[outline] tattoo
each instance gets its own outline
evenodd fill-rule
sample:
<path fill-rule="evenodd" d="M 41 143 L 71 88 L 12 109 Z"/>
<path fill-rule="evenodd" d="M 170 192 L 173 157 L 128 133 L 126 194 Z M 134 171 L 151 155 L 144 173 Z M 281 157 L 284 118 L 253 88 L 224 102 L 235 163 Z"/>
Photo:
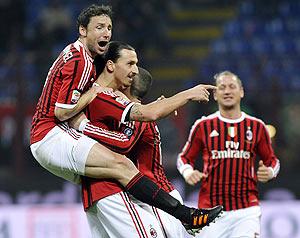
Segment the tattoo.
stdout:
<path fill-rule="evenodd" d="M 141 105 L 139 104 L 134 104 L 131 109 L 130 112 L 130 120 L 143 121 L 145 118 L 141 111 L 140 110 Z"/>

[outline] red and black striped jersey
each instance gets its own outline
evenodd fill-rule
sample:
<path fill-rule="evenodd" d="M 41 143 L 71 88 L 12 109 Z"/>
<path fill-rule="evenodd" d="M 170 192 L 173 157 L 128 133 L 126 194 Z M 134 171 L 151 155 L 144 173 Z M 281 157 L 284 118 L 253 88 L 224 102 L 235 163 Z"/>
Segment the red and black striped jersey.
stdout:
<path fill-rule="evenodd" d="M 195 122 L 191 129 L 189 137 L 182 151 L 178 156 L 177 165 L 180 172 L 183 173 L 185 169 L 194 167 L 195 161 L 202 156 L 203 164 L 203 172 L 207 174 L 207 178 L 202 180 L 198 203 L 199 207 L 212 207 L 216 205 L 223 205 L 226 211 L 239 209 L 260 204 L 258 200 L 257 179 L 255 165 L 257 155 L 261 158 L 266 166 L 273 167 L 274 177 L 278 174 L 280 165 L 278 160 L 275 155 L 271 145 L 271 140 L 265 125 L 261 120 L 250 116 L 242 112 L 242 116 L 236 120 L 227 119 L 221 116 L 219 111 L 206 117 L 203 117 Z"/>
<path fill-rule="evenodd" d="M 160 133 L 156 122 L 144 122 L 140 124 L 145 125 L 145 128 L 139 139 L 137 141 L 135 145 L 127 155 L 130 158 L 134 161 L 136 161 L 137 168 L 145 175 L 153 181 L 159 186 L 167 192 L 171 192 L 174 188 L 173 186 L 166 177 L 162 163 L 161 140 Z"/>
<path fill-rule="evenodd" d="M 88 106 L 87 115 L 90 121 L 86 126 L 84 130 L 84 134 L 95 139 L 105 146 L 118 153 L 124 154 L 133 161 L 141 172 L 147 176 L 166 191 L 170 193 L 174 188 L 171 183 L 166 178 L 162 165 L 161 148 L 160 135 L 157 126 L 155 122 L 150 123 L 142 122 L 124 122 L 128 112 L 133 104 L 127 100 L 113 93 L 108 92 L 99 94 L 97 98 Z M 82 188 L 83 202 L 85 210 L 96 201 L 113 194 L 124 190 L 118 183 L 111 180 L 104 180 L 87 178 L 83 178 Z"/>
<path fill-rule="evenodd" d="M 68 109 L 71 109 L 75 107 L 82 93 L 83 93 L 91 86 L 95 79 L 95 68 L 93 64 L 93 58 L 88 54 L 79 40 L 74 43 L 69 45 L 62 51 L 49 70 L 42 92 L 41 96 L 40 96 L 32 122 L 31 135 L 31 144 L 41 140 L 55 125 L 59 123 L 59 122 L 54 113 L 55 106 Z"/>

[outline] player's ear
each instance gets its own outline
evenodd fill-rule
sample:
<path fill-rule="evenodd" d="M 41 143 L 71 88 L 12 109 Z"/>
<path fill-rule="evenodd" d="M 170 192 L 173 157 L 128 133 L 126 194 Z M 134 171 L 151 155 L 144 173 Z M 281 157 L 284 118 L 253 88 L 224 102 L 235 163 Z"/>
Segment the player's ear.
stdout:
<path fill-rule="evenodd" d="M 213 96 L 215 101 L 217 101 L 216 90 L 213 90 Z"/>
<path fill-rule="evenodd" d="M 113 61 L 109 60 L 108 60 L 106 64 L 106 69 L 107 67 L 108 72 L 113 72 L 115 68 L 115 65 Z"/>
<path fill-rule="evenodd" d="M 79 32 L 80 36 L 82 36 L 86 37 L 87 33 L 86 28 L 81 25 L 79 27 Z"/>
<path fill-rule="evenodd" d="M 240 97 L 243 98 L 244 96 L 244 88 L 243 87 L 241 88 Z"/>

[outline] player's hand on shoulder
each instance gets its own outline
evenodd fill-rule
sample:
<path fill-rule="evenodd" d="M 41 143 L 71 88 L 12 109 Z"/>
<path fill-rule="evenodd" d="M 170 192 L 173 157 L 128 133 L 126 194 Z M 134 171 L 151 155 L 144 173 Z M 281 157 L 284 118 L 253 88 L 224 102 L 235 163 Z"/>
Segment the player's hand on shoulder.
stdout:
<path fill-rule="evenodd" d="M 212 85 L 200 84 L 194 87 L 189 90 L 190 92 L 191 100 L 195 101 L 204 102 L 208 102 L 209 100 L 210 93 L 209 90 L 215 90 L 216 88 L 216 87 Z"/>
<path fill-rule="evenodd" d="M 190 185 L 195 185 L 199 182 L 204 178 L 207 178 L 207 174 L 205 174 L 197 170 L 192 169 L 188 169 L 184 171 L 183 176 L 187 184 L 188 183 Z"/>
<path fill-rule="evenodd" d="M 104 87 L 103 87 L 96 83 L 95 82 L 92 86 L 85 94 L 88 99 L 88 103 L 89 103 L 95 99 L 99 93 L 106 92 L 112 92 L 113 90 L 112 88 Z"/>
<path fill-rule="evenodd" d="M 121 97 L 125 99 L 129 100 L 127 96 L 125 94 L 118 90 L 114 91 L 115 95 L 119 97 Z"/>
<path fill-rule="evenodd" d="M 259 165 L 257 173 L 257 177 L 258 181 L 263 182 L 261 183 L 265 183 L 267 182 L 273 178 L 273 172 L 271 168 L 264 165 L 263 161 L 261 159 L 259 162 Z"/>
<path fill-rule="evenodd" d="M 107 92 L 113 92 L 113 89 L 112 88 L 100 86 L 98 83 L 94 83 L 91 88 L 92 91 L 97 95 L 98 93 Z"/>

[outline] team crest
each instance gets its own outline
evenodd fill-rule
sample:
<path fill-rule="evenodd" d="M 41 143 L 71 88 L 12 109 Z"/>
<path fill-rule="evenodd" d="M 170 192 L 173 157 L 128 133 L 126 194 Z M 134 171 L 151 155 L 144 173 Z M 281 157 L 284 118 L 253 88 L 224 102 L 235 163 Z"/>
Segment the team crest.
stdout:
<path fill-rule="evenodd" d="M 151 237 L 156 238 L 157 238 L 157 232 L 152 226 L 150 229 L 150 233 Z"/>
<path fill-rule="evenodd" d="M 237 127 L 231 126 L 232 127 L 228 127 L 228 135 L 232 138 L 234 138 L 237 134 Z"/>
<path fill-rule="evenodd" d="M 115 100 L 121 104 L 125 106 L 127 106 L 130 102 L 126 99 L 122 97 L 117 97 Z"/>
<path fill-rule="evenodd" d="M 78 90 L 74 89 L 76 90 L 73 90 L 71 100 L 72 103 L 77 103 L 81 95 L 81 94 Z"/>
<path fill-rule="evenodd" d="M 250 141 L 253 139 L 253 134 L 250 127 L 248 127 L 246 133 L 246 138 L 249 142 Z"/>

